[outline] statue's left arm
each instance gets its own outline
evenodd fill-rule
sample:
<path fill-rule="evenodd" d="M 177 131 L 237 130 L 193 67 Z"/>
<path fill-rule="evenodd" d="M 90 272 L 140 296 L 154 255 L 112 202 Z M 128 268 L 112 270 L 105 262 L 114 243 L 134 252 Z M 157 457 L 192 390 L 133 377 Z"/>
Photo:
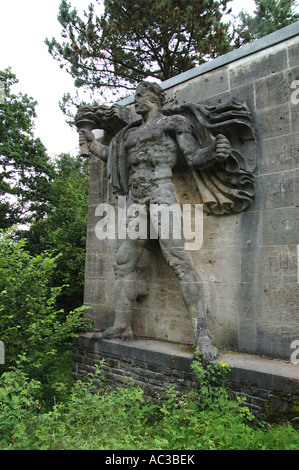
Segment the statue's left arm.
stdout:
<path fill-rule="evenodd" d="M 178 118 L 176 125 L 176 136 L 179 147 L 186 159 L 189 166 L 198 169 L 204 169 L 216 163 L 222 162 L 228 158 L 231 148 L 229 140 L 223 134 L 218 134 L 212 143 L 208 147 L 200 148 L 198 143 L 193 134 L 191 125 L 186 118 Z"/>

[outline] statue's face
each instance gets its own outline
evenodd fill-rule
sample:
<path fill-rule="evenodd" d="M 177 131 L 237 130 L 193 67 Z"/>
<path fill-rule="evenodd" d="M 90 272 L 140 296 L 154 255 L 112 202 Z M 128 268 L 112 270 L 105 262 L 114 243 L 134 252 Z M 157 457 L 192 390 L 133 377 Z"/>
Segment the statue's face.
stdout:
<path fill-rule="evenodd" d="M 134 101 L 135 103 L 135 107 L 136 113 L 141 115 L 146 114 L 153 108 L 154 104 L 151 98 L 151 93 L 150 93 L 146 90 L 141 88 L 137 88 Z"/>

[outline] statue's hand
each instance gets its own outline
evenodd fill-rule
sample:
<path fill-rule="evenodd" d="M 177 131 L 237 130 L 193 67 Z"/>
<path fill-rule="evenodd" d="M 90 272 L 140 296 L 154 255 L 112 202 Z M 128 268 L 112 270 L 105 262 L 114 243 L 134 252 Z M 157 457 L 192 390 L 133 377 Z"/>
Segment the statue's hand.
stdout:
<path fill-rule="evenodd" d="M 85 146 L 87 145 L 88 149 L 88 151 L 99 158 L 103 159 L 102 156 L 103 151 L 104 147 L 101 143 L 96 140 L 94 135 L 91 131 L 82 129 L 79 133 L 79 143 L 80 147 Z"/>
<path fill-rule="evenodd" d="M 89 144 L 95 140 L 94 134 L 91 131 L 87 130 L 80 130 L 79 135 L 79 144 L 82 145 L 86 143 Z"/>
<path fill-rule="evenodd" d="M 218 134 L 216 138 L 215 148 L 216 156 L 216 161 L 221 162 L 227 159 L 230 153 L 231 149 L 230 141 L 223 135 L 222 134 Z"/>

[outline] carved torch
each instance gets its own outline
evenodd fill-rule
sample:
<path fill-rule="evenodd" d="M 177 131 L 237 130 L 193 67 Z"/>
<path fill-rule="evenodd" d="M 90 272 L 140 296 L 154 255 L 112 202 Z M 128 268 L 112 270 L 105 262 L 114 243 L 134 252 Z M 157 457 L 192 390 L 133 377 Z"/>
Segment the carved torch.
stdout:
<path fill-rule="evenodd" d="M 128 113 L 127 109 L 121 106 L 115 104 L 111 106 L 102 105 L 98 106 L 86 106 L 79 108 L 78 112 L 75 118 L 75 124 L 79 132 L 85 130 L 92 131 L 96 129 L 101 129 L 107 132 L 112 137 L 128 123 Z M 86 142 L 80 145 L 80 155 L 87 158 L 89 155 L 88 146 Z"/>

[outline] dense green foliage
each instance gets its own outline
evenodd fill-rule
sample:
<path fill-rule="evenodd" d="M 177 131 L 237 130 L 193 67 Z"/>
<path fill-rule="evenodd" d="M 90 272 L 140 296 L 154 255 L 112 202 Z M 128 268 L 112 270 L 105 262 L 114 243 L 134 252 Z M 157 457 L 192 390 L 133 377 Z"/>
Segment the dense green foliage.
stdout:
<path fill-rule="evenodd" d="M 0 228 L 5 229 L 26 224 L 27 229 L 19 234 L 19 238 L 27 240 L 27 249 L 33 256 L 51 253 L 57 257 L 49 279 L 50 285 L 54 288 L 68 284 L 68 289 L 62 289 L 56 296 L 56 306 L 70 311 L 83 305 L 84 266 L 86 239 L 89 177 L 89 161 L 63 154 L 58 156 L 55 162 L 50 160 L 41 141 L 34 138 L 35 102 L 25 94 L 14 95 L 11 89 L 18 81 L 15 75 L 8 69 L 0 72 L 0 81 L 3 87 L 3 97 L 1 94 L 0 116 Z"/>
<path fill-rule="evenodd" d="M 1 366 L 2 371 L 14 366 L 21 356 L 25 371 L 31 379 L 41 380 L 43 396 L 49 405 L 57 388 L 57 383 L 63 382 L 62 391 L 71 385 L 71 358 L 72 336 L 83 329 L 89 328 L 82 319 L 83 305 L 84 275 L 88 197 L 89 162 L 61 154 L 55 162 L 50 161 L 42 144 L 34 135 L 35 102 L 24 94 L 12 95 L 11 86 L 17 83 L 16 76 L 9 70 L 0 73 L 4 89 L 4 101 L 0 109 L 0 156 L 1 160 L 0 201 L 0 278 L 0 339 L 5 345 L 5 366 Z M 28 224 L 25 230 L 16 223 Z"/>
<path fill-rule="evenodd" d="M 276 426 L 269 426 L 264 423 L 254 423 L 253 417 L 247 408 L 239 401 L 230 400 L 223 384 L 226 365 L 220 364 L 204 369 L 199 361 L 194 361 L 193 367 L 200 380 L 198 389 L 185 396 L 179 396 L 174 389 L 169 388 L 165 399 L 160 403 L 154 403 L 145 397 L 141 389 L 132 382 L 114 391 L 108 389 L 103 378 L 105 371 L 103 363 L 95 376 L 90 376 L 90 383 L 77 382 L 65 400 L 55 404 L 50 411 L 45 411 L 40 400 L 40 383 L 29 378 L 20 368 L 3 374 L 0 378 L 0 449 L 37 450 L 147 450 L 254 450 L 299 450 L 299 433 L 288 424 Z M 210 386 L 218 378 L 218 387 Z M 94 391 L 94 385 L 96 381 L 100 389 Z"/>
<path fill-rule="evenodd" d="M 54 177 L 51 183 L 49 195 L 49 203 L 46 218 L 38 220 L 31 224 L 29 232 L 23 234 L 26 239 L 31 254 L 35 255 L 47 252 L 51 252 L 58 257 L 50 279 L 52 286 L 68 285 L 68 289 L 64 289 L 57 298 L 57 306 L 68 310 L 80 307 L 83 303 L 84 275 L 88 204 L 89 170 L 89 162 L 78 157 L 74 158 L 62 153 L 57 159 L 54 166 Z"/>
<path fill-rule="evenodd" d="M 236 45 L 239 46 L 260 38 L 295 22 L 299 20 L 298 4 L 298 0 L 255 0 L 256 9 L 252 15 L 242 11 L 239 16 L 240 23 L 236 30 Z"/>
<path fill-rule="evenodd" d="M 1 232 L 0 234 L 0 337 L 5 345 L 5 366 L 1 366 L 2 371 L 16 365 L 21 356 L 26 371 L 32 379 L 42 380 L 43 386 L 43 394 L 49 398 L 54 392 L 55 384 L 63 380 L 68 386 L 71 382 L 71 355 L 72 337 L 78 332 L 87 327 L 82 318 L 82 307 L 69 312 L 57 308 L 56 303 L 57 298 L 64 286 L 51 287 L 51 277 L 59 257 L 43 254 L 33 256 L 26 250 L 25 241 L 16 239 L 14 232 Z"/>
<path fill-rule="evenodd" d="M 35 218 L 41 218 L 46 214 L 50 181 L 53 176 L 53 169 L 45 148 L 39 139 L 34 137 L 34 123 L 36 102 L 25 94 L 13 94 L 11 88 L 19 81 L 9 68 L 0 72 L 0 81 L 3 87 L 3 95 L 0 106 L 0 166 L 1 170 L 0 179 L 0 228 L 7 228 L 18 223 L 26 223 Z"/>

